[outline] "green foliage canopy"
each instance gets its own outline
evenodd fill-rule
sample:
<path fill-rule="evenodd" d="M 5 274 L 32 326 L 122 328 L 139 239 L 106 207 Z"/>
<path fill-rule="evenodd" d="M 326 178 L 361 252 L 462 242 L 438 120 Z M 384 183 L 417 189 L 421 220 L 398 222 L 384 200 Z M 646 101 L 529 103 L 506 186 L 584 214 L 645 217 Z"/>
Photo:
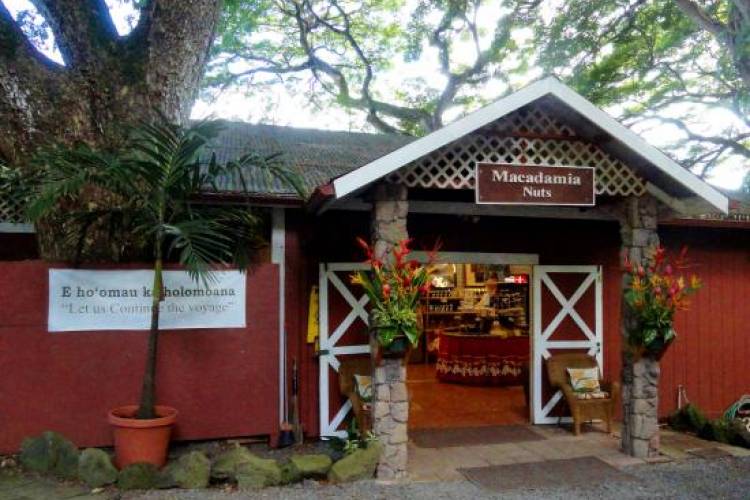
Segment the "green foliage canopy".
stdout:
<path fill-rule="evenodd" d="M 716 0 L 702 1 L 680 0 L 604 0 L 593 2 L 585 0 L 565 0 L 565 7 L 549 20 L 535 25 L 538 63 L 545 71 L 561 75 L 567 82 L 598 105 L 618 111 L 621 119 L 630 125 L 649 120 L 655 120 L 675 126 L 681 138 L 671 149 L 687 167 L 697 167 L 698 174 L 706 174 L 715 165 L 729 158 L 745 162 L 750 156 L 750 3 L 746 0 Z M 734 115 L 721 130 L 703 131 L 700 126 L 706 110 L 724 108 Z"/>
<path fill-rule="evenodd" d="M 206 82 L 208 94 L 232 86 L 240 86 L 255 94 L 265 92 L 269 85 L 285 85 L 297 91 L 303 89 L 318 108 L 336 105 L 363 112 L 371 126 L 381 131 L 420 134 L 436 129 L 443 125 L 446 113 L 452 109 L 466 110 L 484 103 L 489 98 L 478 91 L 492 81 L 501 82 L 499 94 L 508 92 L 510 75 L 527 71 L 522 44 L 514 35 L 517 29 L 528 26 L 534 19 L 541 0 L 419 0 L 413 3 L 402 0 L 284 0 L 252 2 L 233 0 L 226 3 Z M 392 75 L 406 64 L 428 60 L 422 74 L 395 82 Z M 434 70 L 440 77 L 425 74 Z"/>

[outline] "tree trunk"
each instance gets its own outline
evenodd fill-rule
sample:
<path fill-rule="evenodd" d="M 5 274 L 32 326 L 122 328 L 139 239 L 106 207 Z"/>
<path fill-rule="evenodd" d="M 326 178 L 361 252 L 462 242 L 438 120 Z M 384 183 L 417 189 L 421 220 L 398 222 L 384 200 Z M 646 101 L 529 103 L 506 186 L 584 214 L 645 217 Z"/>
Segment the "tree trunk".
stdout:
<path fill-rule="evenodd" d="M 121 145 L 129 126 L 150 120 L 157 112 L 178 123 L 187 121 L 201 80 L 218 21 L 221 0 L 153 0 L 145 2 L 137 27 L 126 37 L 118 37 L 103 0 L 37 0 L 36 4 L 49 23 L 66 64 L 59 65 L 47 59 L 34 48 L 0 1 L 0 117 L 0 160 L 21 168 L 39 147 L 51 144 L 70 145 L 84 143 L 97 148 L 112 150 Z M 38 227 L 41 255 L 49 260 L 70 260 L 76 250 L 63 243 L 54 225 Z M 117 258 L 104 235 L 86 243 L 83 255 L 85 260 L 93 253 L 95 259 Z M 102 201 L 95 194 L 83 203 Z"/>
<path fill-rule="evenodd" d="M 158 348 L 160 305 L 162 297 L 163 280 L 162 271 L 162 262 L 161 257 L 158 257 L 155 263 L 154 270 L 154 279 L 152 289 L 152 306 L 150 330 L 148 341 L 147 355 L 144 376 L 142 382 L 142 388 L 140 402 L 136 417 L 140 419 L 151 419 L 156 417 L 155 406 L 156 401 L 155 396 L 155 386 Z"/>

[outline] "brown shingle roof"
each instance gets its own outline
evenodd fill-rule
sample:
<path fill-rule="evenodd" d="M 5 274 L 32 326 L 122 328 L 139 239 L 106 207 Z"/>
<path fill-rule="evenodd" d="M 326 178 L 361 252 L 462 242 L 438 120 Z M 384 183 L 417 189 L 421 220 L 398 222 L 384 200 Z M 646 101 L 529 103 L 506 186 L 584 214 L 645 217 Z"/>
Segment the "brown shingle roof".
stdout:
<path fill-rule="evenodd" d="M 318 187 L 341 175 L 395 150 L 412 141 L 414 137 L 392 134 L 376 134 L 308 129 L 269 125 L 257 125 L 239 122 L 229 122 L 213 147 L 219 162 L 236 159 L 249 152 L 253 151 L 264 156 L 280 154 L 279 161 L 290 170 L 298 174 L 310 194 Z M 293 190 L 279 182 L 268 178 L 257 170 L 250 168 L 245 172 L 245 179 L 251 192 L 266 195 L 285 197 L 294 196 Z M 224 193 L 240 191 L 239 178 L 229 177 L 221 181 L 218 188 Z"/>

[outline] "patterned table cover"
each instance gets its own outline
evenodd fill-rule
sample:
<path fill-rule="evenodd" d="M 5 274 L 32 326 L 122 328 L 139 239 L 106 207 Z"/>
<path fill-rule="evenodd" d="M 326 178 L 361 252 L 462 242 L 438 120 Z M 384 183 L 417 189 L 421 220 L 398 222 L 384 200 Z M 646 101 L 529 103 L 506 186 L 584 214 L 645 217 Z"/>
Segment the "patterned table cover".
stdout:
<path fill-rule="evenodd" d="M 493 335 L 473 335 L 446 333 L 440 333 L 439 338 L 438 357 L 436 366 L 437 376 L 440 381 L 458 383 L 482 385 L 523 385 L 529 359 L 529 336 L 505 338 Z"/>

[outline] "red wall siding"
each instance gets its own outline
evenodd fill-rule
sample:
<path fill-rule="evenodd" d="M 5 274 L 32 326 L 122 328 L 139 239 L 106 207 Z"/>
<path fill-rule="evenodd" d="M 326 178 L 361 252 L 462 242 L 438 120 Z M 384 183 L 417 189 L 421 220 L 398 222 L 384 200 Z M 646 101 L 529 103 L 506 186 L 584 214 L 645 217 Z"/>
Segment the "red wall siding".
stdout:
<path fill-rule="evenodd" d="M 293 363 L 296 359 L 298 367 L 298 397 L 299 419 L 303 426 L 305 435 L 318 436 L 318 364 L 314 345 L 306 342 L 308 322 L 309 295 L 312 286 L 317 284 L 317 260 L 310 247 L 306 230 L 304 215 L 296 211 L 287 211 L 286 228 L 286 266 L 285 313 L 287 338 L 288 393 L 291 410 L 291 394 Z"/>
<path fill-rule="evenodd" d="M 688 311 L 679 313 L 676 324 L 678 338 L 663 360 L 662 367 L 660 414 L 665 415 L 676 407 L 678 386 L 684 386 L 689 400 L 714 417 L 719 416 L 731 404 L 743 394 L 750 393 L 750 310 L 746 302 L 750 294 L 750 231 L 737 229 L 687 228 L 663 227 L 659 229 L 662 242 L 670 248 L 678 249 L 683 245 L 689 245 L 689 257 L 694 270 L 704 282 L 704 286 L 693 299 Z"/>
<path fill-rule="evenodd" d="M 40 261 L 0 262 L 0 452 L 15 452 L 23 438 L 49 429 L 63 433 L 80 446 L 111 445 L 111 431 L 106 421 L 107 410 L 115 406 L 137 402 L 145 358 L 147 332 L 82 332 L 50 333 L 46 332 L 48 265 Z M 267 263 L 257 267 L 247 276 L 247 329 L 181 330 L 163 332 L 159 345 L 158 402 L 176 407 L 180 413 L 175 434 L 175 439 L 197 439 L 257 435 L 276 435 L 278 431 L 278 337 L 278 267 Z"/>

